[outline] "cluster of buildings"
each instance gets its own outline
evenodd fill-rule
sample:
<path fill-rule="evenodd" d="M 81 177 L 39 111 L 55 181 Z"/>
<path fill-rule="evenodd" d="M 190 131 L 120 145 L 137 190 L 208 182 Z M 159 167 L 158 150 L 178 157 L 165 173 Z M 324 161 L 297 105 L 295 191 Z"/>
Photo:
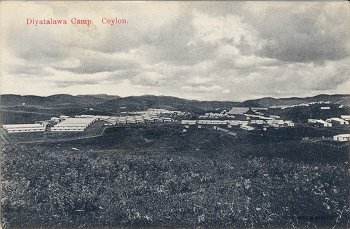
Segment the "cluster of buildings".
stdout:
<path fill-rule="evenodd" d="M 196 125 L 200 126 L 205 125 L 227 125 L 229 129 L 230 128 L 234 127 L 232 126 L 237 126 L 241 128 L 242 129 L 250 131 L 256 129 L 254 128 L 259 126 L 264 127 L 273 127 L 277 128 L 282 127 L 293 127 L 294 123 L 293 122 L 289 120 L 271 119 L 266 120 L 262 119 L 253 119 L 247 118 L 247 120 L 183 120 L 182 119 L 181 124 L 187 126 L 192 125 Z"/>
<path fill-rule="evenodd" d="M 339 118 L 330 118 L 326 120 L 328 122 L 333 124 L 334 125 L 349 125 L 349 122 L 343 119 Z"/>
<path fill-rule="evenodd" d="M 166 122 L 174 122 L 176 117 L 180 117 L 185 115 L 186 113 L 185 112 L 177 111 L 172 111 L 164 109 L 162 109 L 150 108 L 145 111 L 133 112 L 124 113 L 126 114 L 122 116 L 118 118 L 117 124 L 126 124 L 141 123 L 145 123 Z"/>
<path fill-rule="evenodd" d="M 345 120 L 349 122 L 350 120 L 350 115 L 341 115 L 341 119 Z"/>
<path fill-rule="evenodd" d="M 73 118 L 70 118 L 60 122 L 50 129 L 55 132 L 58 128 L 62 130 L 70 125 L 71 127 L 68 131 L 72 130 L 73 131 L 82 131 L 84 130 L 96 121 L 102 121 L 104 125 L 112 125 L 133 124 L 144 123 L 167 122 L 175 122 L 174 118 L 169 117 L 169 114 L 182 114 L 178 111 L 170 111 L 163 109 L 153 109 L 151 108 L 146 111 L 136 112 L 124 113 L 120 116 L 112 116 L 90 115 L 78 115 Z"/>
<path fill-rule="evenodd" d="M 243 130 L 250 131 L 257 129 L 265 130 L 268 128 L 276 128 L 293 127 L 294 123 L 290 120 L 283 120 L 280 116 L 274 115 L 265 115 L 264 111 L 271 109 L 283 109 L 291 107 L 305 107 L 317 104 L 321 104 L 320 109 L 328 109 L 330 102 L 325 102 L 321 101 L 295 105 L 264 108 L 232 107 L 232 109 L 206 113 L 198 116 L 195 120 L 185 119 L 189 113 L 178 111 L 172 111 L 164 109 L 160 109 L 150 108 L 145 111 L 131 112 L 122 112 L 120 116 L 84 115 L 77 115 L 73 117 L 62 115 L 58 117 L 53 117 L 49 120 L 39 121 L 33 124 L 9 124 L 1 126 L 9 133 L 42 132 L 46 131 L 57 132 L 69 132 L 74 131 L 81 132 L 86 130 L 97 121 L 101 122 L 105 125 L 143 124 L 146 123 L 166 123 L 179 122 L 181 119 L 181 124 L 185 127 L 182 131 L 186 132 L 189 127 L 197 124 L 199 129 L 203 126 L 212 126 L 217 130 L 234 136 L 237 134 L 227 129 L 235 127 Z M 339 117 L 333 117 L 325 120 L 319 119 L 307 119 L 310 125 L 321 127 L 329 127 L 341 125 L 349 125 L 350 121 L 350 115 L 342 115 Z M 350 134 L 341 134 L 333 137 L 333 141 L 350 141 Z"/>
<path fill-rule="evenodd" d="M 308 119 L 308 123 L 309 123 L 315 126 L 321 127 L 325 127 L 340 126 L 349 125 L 350 121 L 350 115 L 341 115 L 341 118 L 337 118 L 337 117 L 324 120 L 320 119 Z M 346 142 L 350 141 L 350 134 L 339 134 L 334 136 L 333 137 L 333 141 L 342 142 Z"/>
<path fill-rule="evenodd" d="M 203 114 L 205 115 L 200 115 L 199 114 L 198 119 L 250 119 L 250 118 L 255 119 L 270 120 L 277 119 L 281 118 L 278 116 L 271 115 L 267 118 L 264 113 L 261 112 L 264 111 L 268 110 L 268 108 L 258 107 L 250 107 L 252 108 L 244 107 L 232 107 L 229 111 L 225 110 L 224 110 L 219 113 L 211 112 Z"/>
<path fill-rule="evenodd" d="M 248 125 L 248 121 L 234 120 L 181 120 L 181 124 L 186 125 L 197 125 L 195 124 L 202 125 Z"/>
<path fill-rule="evenodd" d="M 281 120 L 280 116 L 274 115 L 265 116 L 262 112 L 269 108 L 258 108 L 238 107 L 234 107 L 228 111 L 225 110 L 219 113 L 207 113 L 203 116 L 199 116 L 199 120 L 182 120 L 181 123 L 186 126 L 191 125 L 196 125 L 200 126 L 205 125 L 227 125 L 228 128 L 232 128 L 233 126 L 237 126 L 242 129 L 249 131 L 253 130 L 257 128 L 262 128 L 266 130 L 267 127 L 272 127 L 276 128 L 285 127 L 293 127 L 294 123 L 290 120 Z M 224 118 L 232 118 L 230 119 L 223 119 Z"/>
<path fill-rule="evenodd" d="M 206 113 L 203 115 L 199 115 L 198 119 L 213 119 L 230 118 L 235 118 L 235 116 L 229 113 L 225 110 L 224 110 L 219 113 L 211 112 Z"/>
<path fill-rule="evenodd" d="M 1 126 L 9 133 L 15 133 L 36 132 L 40 132 L 49 131 L 53 132 L 74 131 L 84 131 L 95 122 L 99 119 L 92 117 L 77 117 L 61 116 L 59 117 L 53 117 L 49 120 L 43 121 L 39 121 L 34 124 L 9 124 Z"/>
<path fill-rule="evenodd" d="M 152 116 L 172 115 L 176 115 L 181 116 L 185 115 L 187 113 L 180 111 L 172 111 L 164 109 L 152 108 L 150 108 L 145 111 L 131 112 L 123 112 L 132 115 Z"/>
<path fill-rule="evenodd" d="M 264 116 L 264 114 L 259 111 L 264 111 L 268 110 L 268 108 L 258 107 L 250 107 L 252 108 L 246 107 L 233 107 L 229 110 L 223 110 L 219 113 L 213 112 L 206 113 L 203 115 L 199 115 L 198 119 L 233 119 L 241 117 L 243 115 L 247 115 L 248 112 L 250 112 L 257 115 Z"/>
<path fill-rule="evenodd" d="M 350 141 L 350 134 L 341 134 L 333 136 L 333 140 L 335 141 L 342 142 L 346 142 Z"/>
<path fill-rule="evenodd" d="M 289 108 L 304 107 L 308 107 L 314 105 L 319 105 L 321 110 L 327 110 L 332 108 L 328 105 L 331 104 L 331 101 L 316 101 L 318 102 L 313 102 L 305 103 L 290 105 L 272 106 L 268 107 L 271 109 L 285 109 Z M 343 108 L 343 105 L 339 105 L 338 108 Z"/>
<path fill-rule="evenodd" d="M 332 123 L 330 123 L 321 119 L 308 119 L 308 123 L 318 127 L 332 127 Z"/>
<path fill-rule="evenodd" d="M 247 113 L 249 110 L 249 108 L 247 107 L 232 107 L 227 113 L 230 115 L 238 115 Z"/>
<path fill-rule="evenodd" d="M 349 125 L 349 121 L 341 118 L 330 118 L 325 120 L 319 119 L 308 119 L 308 123 L 315 125 L 313 126 L 324 127 L 329 127 L 343 125 Z"/>
<path fill-rule="evenodd" d="M 143 123 L 147 123 L 164 122 L 174 122 L 176 121 L 172 118 L 168 117 L 150 116 L 144 115 L 133 115 L 135 116 L 128 115 L 130 116 L 126 116 L 116 117 L 116 123 L 114 124 L 128 124 Z"/>
<path fill-rule="evenodd" d="M 140 123 L 168 122 L 175 122 L 174 117 L 183 115 L 186 113 L 179 111 L 170 111 L 163 109 L 155 109 L 151 108 L 146 111 L 130 113 L 126 113 L 120 117 L 114 116 L 90 115 L 77 115 L 73 117 L 62 115 L 58 117 L 51 117 L 50 120 L 38 121 L 34 124 L 9 124 L 1 126 L 9 133 L 37 132 L 42 132 L 46 131 L 57 132 L 85 131 L 89 127 L 97 121 L 101 121 L 105 125 L 133 124 Z"/>

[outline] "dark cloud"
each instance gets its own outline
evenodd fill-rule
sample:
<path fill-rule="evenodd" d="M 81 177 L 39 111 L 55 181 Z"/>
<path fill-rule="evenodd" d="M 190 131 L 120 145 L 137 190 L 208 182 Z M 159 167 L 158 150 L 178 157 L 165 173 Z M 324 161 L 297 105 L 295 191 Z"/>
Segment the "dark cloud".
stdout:
<path fill-rule="evenodd" d="M 347 44 L 349 36 L 341 32 L 350 26 L 349 20 L 344 20 L 346 17 L 345 9 L 338 8 L 331 16 L 327 14 L 328 8 L 316 3 L 313 7 L 279 7 L 268 9 L 259 15 L 250 13 L 246 15 L 246 19 L 259 33 L 260 38 L 263 40 L 260 44 L 261 46 L 258 54 L 266 57 L 278 59 L 282 61 L 297 62 L 321 62 L 329 60 L 337 60 L 345 58 L 349 55 L 349 48 Z M 333 20 L 332 24 L 329 20 Z M 341 15 L 345 16 L 342 19 Z M 345 39 L 344 35 L 348 36 Z"/>
<path fill-rule="evenodd" d="M 262 56 L 279 59 L 283 61 L 298 62 L 322 62 L 328 60 L 336 60 L 345 58 L 349 54 L 345 42 L 341 41 L 337 38 L 319 31 L 311 27 L 309 31 L 301 32 L 287 32 L 284 28 L 279 30 L 279 32 L 274 31 L 275 36 L 271 36 L 271 32 L 269 36 L 264 38 L 268 40 L 268 42 L 264 43 L 262 49 L 257 53 Z"/>

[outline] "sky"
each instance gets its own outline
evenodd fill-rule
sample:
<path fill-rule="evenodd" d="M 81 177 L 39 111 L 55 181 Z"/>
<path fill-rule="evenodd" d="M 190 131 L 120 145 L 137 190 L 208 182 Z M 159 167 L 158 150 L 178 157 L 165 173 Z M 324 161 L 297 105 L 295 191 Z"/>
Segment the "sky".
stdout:
<path fill-rule="evenodd" d="M 222 100 L 237 101 L 265 97 L 313 96 L 319 94 L 350 93 L 350 5 L 346 2 L 187 2 L 18 2 L 5 2 L 0 4 L 1 42 L 1 94 L 39 95 L 44 96 L 55 94 L 105 94 L 127 96 L 148 94 L 174 96 L 191 99 L 204 100 Z M 68 25 L 39 25 L 27 24 L 27 17 L 35 20 L 46 19 L 67 19 Z M 112 25 L 102 23 L 102 18 L 111 19 L 115 18 L 126 19 L 128 23 Z M 88 26 L 84 24 L 71 24 L 70 18 L 90 19 L 94 23 Z"/>

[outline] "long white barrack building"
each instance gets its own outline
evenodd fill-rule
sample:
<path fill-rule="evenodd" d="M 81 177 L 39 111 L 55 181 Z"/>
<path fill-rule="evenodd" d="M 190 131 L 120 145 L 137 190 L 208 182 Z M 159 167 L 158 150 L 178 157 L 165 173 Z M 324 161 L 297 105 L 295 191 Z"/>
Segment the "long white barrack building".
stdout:
<path fill-rule="evenodd" d="M 2 127 L 9 133 L 13 133 L 30 132 L 44 132 L 46 128 L 45 125 L 43 125 L 38 123 L 36 124 L 11 124 L 3 125 Z"/>

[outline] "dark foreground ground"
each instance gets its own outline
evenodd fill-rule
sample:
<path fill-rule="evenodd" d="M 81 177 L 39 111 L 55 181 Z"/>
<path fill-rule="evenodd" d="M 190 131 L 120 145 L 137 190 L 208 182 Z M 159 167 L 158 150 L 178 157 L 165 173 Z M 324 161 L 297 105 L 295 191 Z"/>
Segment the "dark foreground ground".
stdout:
<path fill-rule="evenodd" d="M 123 127 L 108 129 L 102 137 L 91 139 L 83 139 L 69 142 L 30 144 L 6 144 L 2 151 L 2 214 L 5 228 L 128 228 L 132 227 L 157 228 L 291 228 L 347 228 L 349 221 L 349 204 L 348 147 L 336 148 L 332 146 L 302 143 L 297 137 L 287 138 L 279 133 L 272 137 L 254 136 L 239 134 L 239 138 L 226 135 L 212 129 L 191 129 L 186 133 L 181 133 L 181 126 L 140 126 L 138 127 Z"/>

